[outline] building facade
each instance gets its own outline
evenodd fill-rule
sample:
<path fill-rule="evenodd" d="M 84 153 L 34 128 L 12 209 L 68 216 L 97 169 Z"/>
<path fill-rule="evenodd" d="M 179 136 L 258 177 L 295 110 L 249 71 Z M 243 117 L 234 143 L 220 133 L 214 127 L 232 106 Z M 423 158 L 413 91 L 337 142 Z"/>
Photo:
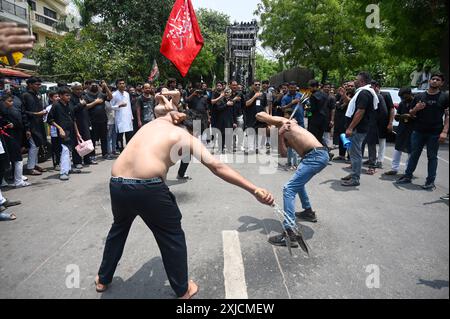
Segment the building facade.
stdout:
<path fill-rule="evenodd" d="M 27 27 L 36 38 L 36 45 L 45 45 L 48 39 L 60 36 L 65 33 L 57 29 L 56 25 L 65 19 L 66 13 L 66 9 L 69 4 L 69 0 L 0 0 L 0 21 L 15 22 L 22 26 Z M 37 66 L 34 60 L 24 57 L 16 67 L 25 70 L 35 70 Z"/>

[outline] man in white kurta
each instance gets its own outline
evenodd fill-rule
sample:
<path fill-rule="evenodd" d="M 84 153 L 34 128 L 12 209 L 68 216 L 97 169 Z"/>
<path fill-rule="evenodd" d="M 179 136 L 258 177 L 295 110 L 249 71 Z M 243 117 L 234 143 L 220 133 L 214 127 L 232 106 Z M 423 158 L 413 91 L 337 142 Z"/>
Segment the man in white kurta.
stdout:
<path fill-rule="evenodd" d="M 113 98 L 111 101 L 111 106 L 115 113 L 115 122 L 116 130 L 119 135 L 119 141 L 123 141 L 123 134 L 125 134 L 127 144 L 133 136 L 133 117 L 132 113 L 131 102 L 129 93 L 125 91 L 126 87 L 126 84 L 124 80 L 118 80 L 116 83 L 118 90 L 113 93 Z"/>

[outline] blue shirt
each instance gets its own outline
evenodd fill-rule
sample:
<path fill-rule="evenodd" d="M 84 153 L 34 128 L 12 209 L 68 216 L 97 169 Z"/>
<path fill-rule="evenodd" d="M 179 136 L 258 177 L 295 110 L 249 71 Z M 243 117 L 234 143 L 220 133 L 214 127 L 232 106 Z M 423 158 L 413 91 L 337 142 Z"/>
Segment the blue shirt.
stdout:
<path fill-rule="evenodd" d="M 297 109 L 296 113 L 295 113 L 294 117 L 300 126 L 304 128 L 305 126 L 304 113 L 304 109 L 303 105 L 299 103 L 295 108 L 292 109 Z M 281 106 L 284 107 L 293 101 L 294 99 L 301 100 L 303 96 L 301 93 L 296 93 L 295 96 L 288 93 L 283 97 L 281 102 Z"/>

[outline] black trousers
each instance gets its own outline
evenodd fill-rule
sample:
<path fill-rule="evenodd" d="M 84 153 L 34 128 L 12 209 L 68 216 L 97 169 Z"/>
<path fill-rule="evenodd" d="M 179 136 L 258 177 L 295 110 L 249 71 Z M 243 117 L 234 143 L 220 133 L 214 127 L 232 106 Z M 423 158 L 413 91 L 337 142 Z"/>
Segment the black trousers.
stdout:
<path fill-rule="evenodd" d="M 132 131 L 128 132 L 122 133 L 117 133 L 117 149 L 120 149 L 118 150 L 123 151 L 125 147 L 123 140 L 124 135 L 125 135 L 125 139 L 127 144 L 130 142 L 134 135 L 134 132 Z"/>
<path fill-rule="evenodd" d="M 153 184 L 149 181 L 125 180 L 112 178 L 110 184 L 110 192 L 114 222 L 108 235 L 105 246 L 102 263 L 98 272 L 101 284 L 107 284 L 111 283 L 118 263 L 121 258 L 129 231 L 136 216 L 140 216 L 153 233 L 159 247 L 166 272 L 172 288 L 178 297 L 184 296 L 188 289 L 188 276 L 187 253 L 185 235 L 181 226 L 182 215 L 177 205 L 175 197 L 164 183 Z"/>
<path fill-rule="evenodd" d="M 191 156 L 188 157 L 184 158 L 183 158 L 180 165 L 178 172 L 178 177 L 182 178 L 185 177 L 186 172 L 189 166 L 191 160 Z"/>
<path fill-rule="evenodd" d="M 103 122 L 105 123 L 92 123 L 92 140 L 95 148 L 96 144 L 96 143 L 99 139 L 101 143 L 102 156 L 106 156 L 108 154 L 107 145 L 107 122 Z M 95 150 L 90 154 L 90 156 L 95 157 Z"/>
<path fill-rule="evenodd" d="M 62 153 L 61 139 L 58 137 L 51 137 L 52 151 L 52 156 L 53 166 L 60 165 L 61 151 Z"/>

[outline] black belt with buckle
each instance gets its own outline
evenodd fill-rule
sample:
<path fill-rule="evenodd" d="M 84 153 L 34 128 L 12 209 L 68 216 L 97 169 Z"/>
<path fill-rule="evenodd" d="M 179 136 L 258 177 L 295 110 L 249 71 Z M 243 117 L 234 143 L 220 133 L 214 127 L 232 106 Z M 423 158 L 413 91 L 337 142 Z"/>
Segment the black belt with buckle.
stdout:
<path fill-rule="evenodd" d="M 330 150 L 326 147 L 317 147 L 319 148 L 315 148 L 311 149 L 304 154 L 304 158 L 305 157 L 309 154 L 314 151 L 317 151 L 324 150 L 328 152 Z"/>

